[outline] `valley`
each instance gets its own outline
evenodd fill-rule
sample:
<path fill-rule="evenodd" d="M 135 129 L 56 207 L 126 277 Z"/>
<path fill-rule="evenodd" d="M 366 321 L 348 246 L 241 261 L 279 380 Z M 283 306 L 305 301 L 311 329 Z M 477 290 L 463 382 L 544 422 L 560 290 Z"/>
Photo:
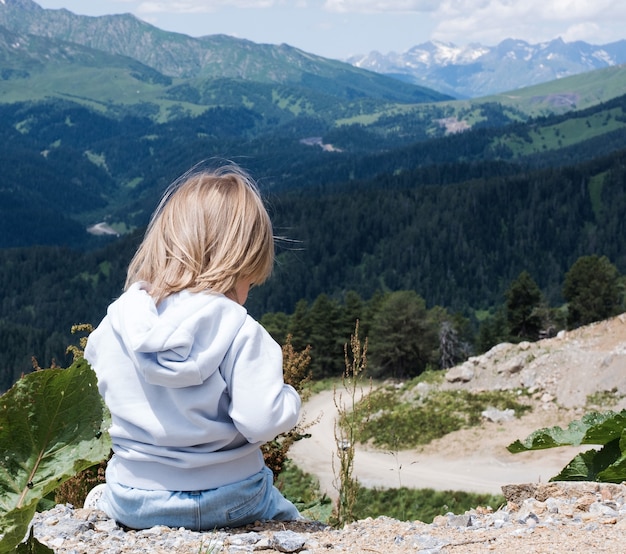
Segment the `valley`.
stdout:
<path fill-rule="evenodd" d="M 571 447 L 510 454 L 505 447 L 541 427 L 563 426 L 591 411 L 626 409 L 626 65 L 626 40 L 600 46 L 559 41 L 534 45 L 509 39 L 496 48 L 464 53 L 437 43 L 418 45 L 404 56 L 340 61 L 323 58 L 285 45 L 259 44 L 221 34 L 198 38 L 163 31 L 131 16 L 85 17 L 63 10 L 45 10 L 31 0 L 0 0 L 0 344 L 0 392 L 36 368 L 70 365 L 68 346 L 80 344 L 74 324 L 98 324 L 111 301 L 121 295 L 128 265 L 162 192 L 190 167 L 236 162 L 252 174 L 266 200 L 276 235 L 276 268 L 267 283 L 252 290 L 245 308 L 283 345 L 288 339 L 298 353 L 310 346 L 313 378 L 337 381 L 343 371 L 344 347 L 358 321 L 370 347 L 368 373 L 392 400 L 374 415 L 381 422 L 398 405 L 411 414 L 438 394 L 509 393 L 530 409 L 517 417 L 486 410 L 478 425 L 460 428 L 414 448 L 375 447 L 376 436 L 356 447 L 354 475 L 368 489 L 417 488 L 500 494 L 502 485 L 549 481 L 582 448 Z M 454 546 L 468 553 L 503 547 L 503 551 L 593 551 L 621 544 L 625 518 L 583 515 L 592 534 L 566 513 L 551 528 L 547 509 L 529 523 L 517 522 L 514 505 L 509 526 L 476 528 L 483 539 L 468 538 L 468 519 L 456 530 L 447 518 L 429 527 L 384 518 L 356 523 L 339 532 L 324 530 L 310 549 L 399 551 Z M 303 406 L 311 437 L 297 442 L 289 453 L 298 468 L 316 478 L 327 497 L 336 498 L 336 393 L 326 389 Z M 82 526 L 118 541 L 114 524 L 68 508 Z M 457 406 L 452 402 L 436 409 L 451 419 Z M 493 514 L 482 508 L 471 516 L 489 523 Z M 193 538 L 188 552 L 205 551 Z"/>
<path fill-rule="evenodd" d="M 626 70 L 616 62 L 620 43 L 602 58 L 610 64 L 533 85 L 530 71 L 522 87 L 469 100 L 285 46 L 262 45 L 221 35 L 199 39 L 165 32 L 128 16 L 92 18 L 61 10 L 45 10 L 31 0 L 8 0 L 0 5 L 0 51 L 2 55 L 0 90 L 0 164 L 0 389 L 32 369 L 33 356 L 44 366 L 64 362 L 74 323 L 97 323 L 123 286 L 125 269 L 158 198 L 171 182 L 192 166 L 237 161 L 257 180 L 271 210 L 277 237 L 277 266 L 271 280 L 253 292 L 246 307 L 255 318 L 265 318 L 279 342 L 295 328 L 300 343 L 315 342 L 324 353 L 315 361 L 317 371 L 332 373 L 341 362 L 340 345 L 359 316 L 367 326 L 374 321 L 380 300 L 408 290 L 442 326 L 450 323 L 464 345 L 464 356 L 479 354 L 500 338 L 495 331 L 483 339 L 480 332 L 497 323 L 507 289 L 524 270 L 530 273 L 542 294 L 546 327 L 563 329 L 567 310 L 562 289 L 567 270 L 582 256 L 605 256 L 621 276 L 626 272 L 625 213 Z M 298 316 L 310 312 L 317 329 L 297 328 Z M 544 45 L 543 54 L 556 47 L 568 53 L 568 44 Z M 427 363 L 441 365 L 431 344 Z M 524 45 L 507 43 L 500 50 L 509 53 Z"/>

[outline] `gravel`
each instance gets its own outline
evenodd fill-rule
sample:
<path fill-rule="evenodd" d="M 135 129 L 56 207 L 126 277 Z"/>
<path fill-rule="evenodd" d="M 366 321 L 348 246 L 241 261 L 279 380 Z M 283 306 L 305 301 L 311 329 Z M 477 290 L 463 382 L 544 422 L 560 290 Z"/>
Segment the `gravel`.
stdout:
<path fill-rule="evenodd" d="M 32 523 L 35 537 L 58 553 L 75 554 L 201 554 L 265 552 L 332 553 L 407 553 L 430 554 L 456 552 L 467 554 L 490 552 L 541 553 L 560 553 L 621 552 L 626 531 L 626 485 L 582 482 L 511 485 L 502 488 L 508 504 L 496 510 L 486 507 L 478 507 L 463 514 L 450 514 L 439 516 L 430 524 L 416 521 L 403 522 L 386 517 L 370 518 L 347 525 L 342 529 L 334 529 L 320 522 L 306 521 L 284 523 L 274 522 L 259 523 L 239 529 L 225 529 L 202 533 L 159 526 L 139 531 L 121 528 L 101 511 L 58 505 L 51 510 L 37 514 Z"/>

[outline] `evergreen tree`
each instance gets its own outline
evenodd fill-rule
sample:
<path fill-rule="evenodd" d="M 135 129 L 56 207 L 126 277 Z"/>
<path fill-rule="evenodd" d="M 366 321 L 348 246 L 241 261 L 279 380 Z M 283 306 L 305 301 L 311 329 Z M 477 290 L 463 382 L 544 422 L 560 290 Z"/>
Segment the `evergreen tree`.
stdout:
<path fill-rule="evenodd" d="M 503 306 L 492 315 L 483 320 L 480 326 L 476 343 L 476 348 L 479 353 L 486 352 L 496 345 L 508 341 L 509 334 L 505 311 Z"/>
<path fill-rule="evenodd" d="M 437 364 L 438 331 L 429 319 L 424 299 L 415 292 L 406 290 L 389 293 L 385 295 L 378 311 L 373 318 L 369 343 L 369 349 L 372 371 L 376 377 L 392 377 L 401 378 L 418 376 L 431 364 Z"/>
<path fill-rule="evenodd" d="M 563 286 L 563 296 L 568 303 L 567 325 L 570 329 L 608 318 L 620 312 L 622 308 L 619 280 L 619 272 L 606 256 L 591 255 L 581 257 L 574 263 L 566 274 Z"/>
<path fill-rule="evenodd" d="M 338 323 L 338 316 L 339 310 L 336 302 L 332 301 L 326 294 L 320 294 L 311 306 L 309 313 L 310 327 L 311 361 L 310 365 L 314 378 L 318 378 L 330 376 L 340 376 L 344 367 L 343 342 Z"/>
<path fill-rule="evenodd" d="M 340 334 L 340 339 L 343 345 L 349 342 L 350 338 L 354 333 L 357 320 L 359 321 L 360 334 L 364 339 L 367 336 L 361 332 L 363 326 L 362 321 L 364 318 L 364 304 L 359 294 L 354 291 L 348 291 L 345 295 L 343 304 L 340 308 L 338 318 L 338 330 Z"/>
<path fill-rule="evenodd" d="M 289 333 L 292 337 L 292 345 L 295 351 L 302 351 L 306 346 L 310 344 L 311 324 L 309 313 L 309 307 L 308 303 L 304 298 L 296 303 L 294 314 L 290 316 Z"/>
<path fill-rule="evenodd" d="M 538 339 L 542 328 L 541 308 L 543 303 L 543 296 L 539 287 L 527 271 L 522 271 L 518 277 L 511 284 L 505 294 L 506 298 L 506 317 L 510 336 L 513 341 L 529 340 L 534 341 Z"/>
<path fill-rule="evenodd" d="M 363 337 L 367 337 L 371 335 L 371 325 L 376 314 L 380 309 L 386 295 L 379 289 L 377 289 L 365 304 L 363 308 L 363 314 L 360 321 L 359 328 L 359 334 Z"/>
<path fill-rule="evenodd" d="M 263 315 L 259 321 L 262 325 L 274 339 L 274 340 L 280 344 L 284 344 L 285 340 L 289 333 L 289 327 L 290 323 L 289 316 L 283 312 L 271 312 Z"/>

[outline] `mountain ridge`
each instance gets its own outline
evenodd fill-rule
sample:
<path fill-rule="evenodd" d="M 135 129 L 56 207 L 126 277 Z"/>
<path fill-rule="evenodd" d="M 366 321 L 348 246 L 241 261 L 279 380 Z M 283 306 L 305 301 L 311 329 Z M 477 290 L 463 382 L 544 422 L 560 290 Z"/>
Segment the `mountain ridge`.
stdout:
<path fill-rule="evenodd" d="M 219 34 L 196 38 L 179 33 L 167 32 L 142 21 L 130 14 L 109 15 L 96 17 L 77 15 L 67 10 L 50 10 L 42 8 L 31 0 L 5 0 L 0 6 L 0 24 L 13 32 L 69 42 L 112 54 L 127 56 L 171 78 L 188 79 L 200 78 L 205 79 L 226 78 L 276 84 L 315 87 L 315 78 L 321 80 L 317 89 L 325 87 L 324 80 L 345 81 L 351 83 L 344 86 L 356 97 L 365 95 L 362 89 L 371 89 L 372 94 L 391 99 L 417 102 L 442 100 L 448 96 L 418 85 L 403 83 L 375 72 L 363 70 L 345 62 L 323 58 L 284 44 L 280 45 L 257 44 L 250 41 Z"/>
<path fill-rule="evenodd" d="M 626 39 L 602 45 L 594 45 L 582 41 L 566 42 L 559 38 L 534 44 L 510 37 L 491 47 L 474 42 L 461 47 L 451 42 L 430 41 L 414 46 L 402 53 L 392 52 L 385 54 L 375 51 L 365 55 L 353 56 L 344 61 L 317 56 L 286 44 L 260 44 L 223 34 L 215 34 L 198 37 L 162 30 L 139 19 L 130 13 L 98 16 L 77 15 L 65 9 L 44 9 L 32 0 L 4 0 L 0 5 L 0 25 L 14 32 L 70 42 L 112 54 L 129 57 L 170 78 L 190 79 L 227 78 L 267 83 L 311 86 L 311 76 L 327 80 L 348 79 L 354 81 L 356 91 L 368 86 L 383 96 L 409 99 L 413 93 L 415 101 L 438 101 L 448 97 L 463 99 L 490 96 L 598 69 L 626 63 Z M 382 77 L 396 83 L 391 86 Z"/>
<path fill-rule="evenodd" d="M 602 68 L 626 63 L 626 39 L 598 46 L 581 41 L 568 43 L 559 38 L 550 41 L 532 44 L 522 40 L 508 38 L 493 47 L 476 43 L 460 46 L 450 42 L 430 41 L 415 46 L 402 53 L 390 52 L 386 54 L 374 51 L 364 55 L 350 57 L 346 60 L 356 66 L 392 76 L 405 81 L 423 85 L 462 98 L 475 98 L 500 93 Z"/>

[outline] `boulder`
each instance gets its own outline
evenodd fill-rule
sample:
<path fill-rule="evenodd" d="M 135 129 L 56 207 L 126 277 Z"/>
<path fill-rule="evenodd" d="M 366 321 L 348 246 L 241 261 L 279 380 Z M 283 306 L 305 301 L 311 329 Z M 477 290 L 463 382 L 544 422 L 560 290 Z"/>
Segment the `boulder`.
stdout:
<path fill-rule="evenodd" d="M 449 369 L 446 373 L 445 377 L 446 381 L 451 383 L 458 382 L 469 382 L 474 378 L 475 374 L 474 370 L 471 363 L 466 362 L 462 364 Z"/>

